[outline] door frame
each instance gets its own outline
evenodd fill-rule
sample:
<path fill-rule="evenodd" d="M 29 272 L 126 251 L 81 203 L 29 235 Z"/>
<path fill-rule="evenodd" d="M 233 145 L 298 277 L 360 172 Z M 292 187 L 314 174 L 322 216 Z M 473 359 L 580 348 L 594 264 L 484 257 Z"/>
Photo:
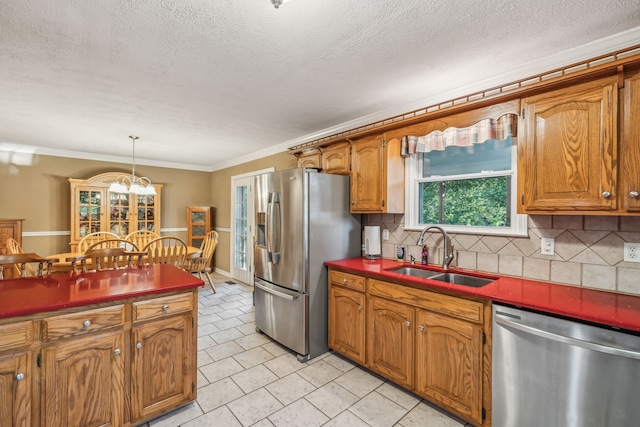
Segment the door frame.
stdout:
<path fill-rule="evenodd" d="M 236 209 L 235 190 L 238 185 L 243 185 L 239 182 L 258 175 L 275 171 L 275 167 L 271 167 L 266 169 L 258 170 L 238 175 L 231 176 L 230 201 L 230 272 L 231 279 L 232 278 L 253 286 L 254 260 L 253 247 L 255 240 L 255 219 L 254 210 L 255 200 L 253 179 L 251 182 L 247 200 L 247 261 L 248 271 L 237 269 L 235 267 L 235 243 L 236 239 L 235 218 Z"/>

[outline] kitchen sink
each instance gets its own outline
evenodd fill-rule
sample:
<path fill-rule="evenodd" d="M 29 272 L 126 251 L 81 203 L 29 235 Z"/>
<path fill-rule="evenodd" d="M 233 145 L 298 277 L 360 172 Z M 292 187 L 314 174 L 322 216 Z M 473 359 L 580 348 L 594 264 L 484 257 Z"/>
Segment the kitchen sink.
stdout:
<path fill-rule="evenodd" d="M 437 275 L 441 275 L 442 273 L 438 271 L 433 271 L 419 268 L 411 267 L 400 267 L 396 268 L 386 270 L 394 273 L 403 274 L 416 277 L 425 278 L 432 278 Z"/>
<path fill-rule="evenodd" d="M 387 269 L 387 271 L 416 277 L 440 281 L 463 286 L 476 287 L 482 287 L 496 280 L 494 279 L 485 278 L 456 273 L 443 273 L 440 271 L 434 271 L 421 268 L 403 266 L 391 269 Z"/>
<path fill-rule="evenodd" d="M 496 280 L 478 277 L 455 273 L 443 273 L 441 274 L 429 277 L 431 279 L 454 284 L 459 285 L 473 287 L 481 287 L 486 285 Z"/>

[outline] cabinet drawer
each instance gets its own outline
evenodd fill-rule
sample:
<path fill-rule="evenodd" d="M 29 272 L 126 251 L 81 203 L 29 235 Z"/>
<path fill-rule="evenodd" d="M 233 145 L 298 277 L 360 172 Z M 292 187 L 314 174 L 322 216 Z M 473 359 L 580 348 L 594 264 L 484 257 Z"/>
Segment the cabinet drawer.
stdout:
<path fill-rule="evenodd" d="M 365 278 L 361 276 L 356 275 L 339 271 L 330 270 L 329 275 L 329 282 L 333 284 L 342 286 L 350 288 L 361 291 L 364 291 L 365 287 Z"/>
<path fill-rule="evenodd" d="M 191 293 L 184 294 L 176 295 L 152 299 L 133 303 L 132 321 L 140 321 L 159 318 L 172 315 L 178 313 L 192 311 L 193 307 L 193 297 Z"/>
<path fill-rule="evenodd" d="M 73 313 L 50 317 L 43 320 L 43 340 L 53 340 L 98 331 L 105 329 L 119 326 L 124 323 L 124 305 L 120 304 L 115 306 Z"/>
<path fill-rule="evenodd" d="M 0 326 L 0 351 L 17 347 L 30 344 L 33 340 L 33 322 L 29 321 L 22 322 L 4 325 Z"/>
<path fill-rule="evenodd" d="M 478 323 L 483 323 L 483 307 L 482 303 L 452 296 L 437 293 L 430 291 L 386 282 L 374 279 L 368 279 L 368 289 L 370 294 L 415 306 L 454 317 Z"/>

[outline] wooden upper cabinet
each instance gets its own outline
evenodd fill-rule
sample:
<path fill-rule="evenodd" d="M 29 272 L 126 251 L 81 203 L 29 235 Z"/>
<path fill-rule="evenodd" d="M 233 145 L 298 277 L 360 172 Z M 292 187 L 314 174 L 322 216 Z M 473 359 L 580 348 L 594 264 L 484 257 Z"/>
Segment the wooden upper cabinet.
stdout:
<path fill-rule="evenodd" d="M 323 149 L 322 156 L 322 170 L 326 173 L 348 175 L 350 172 L 350 160 L 351 144 L 347 142 L 343 142 L 341 143 L 333 144 Z"/>
<path fill-rule="evenodd" d="M 621 183 L 619 196 L 622 204 L 621 208 L 628 212 L 640 212 L 640 206 L 640 94 L 640 69 L 634 72 L 629 74 L 625 80 L 621 98 L 621 123 L 620 147 Z"/>
<path fill-rule="evenodd" d="M 617 79 L 611 77 L 523 99 L 522 106 L 524 131 L 521 135 L 518 146 L 518 213 L 543 213 L 597 211 L 612 211 L 616 209 L 617 145 L 617 110 L 618 90 Z"/>
<path fill-rule="evenodd" d="M 121 175 L 132 176 L 127 174 L 114 172 L 97 175 L 88 179 L 69 179 L 71 187 L 71 250 L 75 252 L 78 242 L 85 236 L 94 232 L 111 232 L 123 238 L 130 233 L 137 230 L 149 230 L 160 234 L 161 198 L 162 184 L 153 184 L 157 195 L 142 195 L 114 193 L 108 191 L 111 184 Z"/>
<path fill-rule="evenodd" d="M 304 151 L 297 155 L 298 163 L 298 167 L 311 168 L 316 168 L 318 169 L 322 167 L 321 158 L 321 153 L 319 149 L 315 148 L 315 149 Z"/>
<path fill-rule="evenodd" d="M 212 207 L 205 207 L 187 206 L 187 245 L 195 247 L 200 247 L 207 233 L 212 230 L 213 222 L 212 223 L 214 208 Z"/>
<path fill-rule="evenodd" d="M 401 140 L 396 138 L 386 142 L 384 135 L 378 135 L 363 138 L 354 142 L 351 152 L 351 213 L 404 213 L 404 162 L 400 152 Z"/>

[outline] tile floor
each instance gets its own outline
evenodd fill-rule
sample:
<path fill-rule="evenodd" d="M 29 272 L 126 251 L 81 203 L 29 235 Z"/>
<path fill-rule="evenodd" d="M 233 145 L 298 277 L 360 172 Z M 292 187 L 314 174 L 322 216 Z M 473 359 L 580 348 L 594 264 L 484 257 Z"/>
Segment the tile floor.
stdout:
<path fill-rule="evenodd" d="M 214 426 L 232 427 L 241 426 L 272 427 L 318 426 L 363 427 L 369 426 L 424 427 L 464 427 L 465 424 L 435 409 L 416 396 L 330 352 L 303 363 L 297 361 L 295 354 L 263 335 L 255 332 L 254 309 L 252 302 L 252 288 L 241 283 L 229 284 L 226 277 L 217 274 L 213 276 L 217 291 L 214 295 L 208 286 L 199 291 L 198 361 L 198 400 L 148 423 L 143 427 L 201 427 Z"/>

